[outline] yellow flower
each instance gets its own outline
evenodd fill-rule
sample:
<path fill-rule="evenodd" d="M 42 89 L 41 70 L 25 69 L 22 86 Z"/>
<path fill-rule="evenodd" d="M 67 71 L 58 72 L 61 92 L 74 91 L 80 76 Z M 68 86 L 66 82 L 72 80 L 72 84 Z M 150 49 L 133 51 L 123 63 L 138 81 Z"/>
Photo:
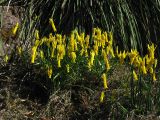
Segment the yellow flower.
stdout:
<path fill-rule="evenodd" d="M 156 81 L 157 80 L 155 74 L 155 72 L 153 72 L 153 81 Z"/>
<path fill-rule="evenodd" d="M 36 40 L 37 40 L 41 39 L 39 37 L 39 31 L 37 30 L 35 30 L 35 36 Z"/>
<path fill-rule="evenodd" d="M 154 59 L 154 53 L 156 48 L 153 43 L 150 45 L 148 45 L 149 57 L 152 57 L 150 58 Z"/>
<path fill-rule="evenodd" d="M 53 67 L 49 67 L 47 73 L 48 71 L 48 77 L 51 78 L 52 76 L 52 71 L 53 73 L 52 68 Z"/>
<path fill-rule="evenodd" d="M 17 31 L 19 27 L 19 24 L 18 21 L 12 30 L 12 35 L 15 36 Z"/>
<path fill-rule="evenodd" d="M 109 71 L 110 70 L 110 66 L 108 58 L 105 59 L 106 70 Z"/>
<path fill-rule="evenodd" d="M 143 58 L 139 58 L 141 66 L 140 67 L 142 71 L 143 74 L 147 74 L 147 72 L 145 64 L 145 58 L 141 59 Z"/>
<path fill-rule="evenodd" d="M 74 64 L 76 60 L 76 53 L 75 52 L 71 52 L 71 58 L 73 62 Z"/>
<path fill-rule="evenodd" d="M 70 67 L 69 64 L 66 65 L 67 73 L 71 72 L 70 71 Z"/>
<path fill-rule="evenodd" d="M 139 57 L 136 57 L 134 61 L 133 60 L 133 64 L 135 67 L 139 67 L 140 65 Z"/>
<path fill-rule="evenodd" d="M 127 54 L 124 50 L 122 54 L 120 50 L 120 54 L 119 52 L 118 57 L 120 60 L 120 64 L 123 64 L 124 62 L 125 57 L 126 59 Z"/>
<path fill-rule="evenodd" d="M 6 62 L 8 62 L 9 58 L 8 55 L 5 55 L 4 60 Z"/>
<path fill-rule="evenodd" d="M 100 102 L 102 103 L 104 101 L 104 97 L 105 97 L 104 91 L 102 91 L 100 97 Z"/>
<path fill-rule="evenodd" d="M 131 48 L 131 51 L 128 55 L 130 59 L 130 64 L 132 65 L 135 59 L 138 55 L 139 54 L 137 50 L 132 50 Z"/>
<path fill-rule="evenodd" d="M 98 56 L 98 45 L 94 45 L 93 48 L 96 56 L 97 54 Z"/>
<path fill-rule="evenodd" d="M 115 57 L 113 49 L 113 47 L 109 46 L 108 47 L 109 51 L 112 57 L 114 58 Z"/>
<path fill-rule="evenodd" d="M 91 55 L 91 65 L 93 65 L 94 57 L 95 57 L 95 53 L 92 49 L 90 53 Z"/>
<path fill-rule="evenodd" d="M 107 80 L 106 75 L 104 72 L 101 77 L 102 77 L 104 88 L 105 89 L 109 88 L 108 87 L 107 84 Z"/>
<path fill-rule="evenodd" d="M 37 39 L 35 42 L 35 46 L 38 47 L 40 43 L 41 42 Z"/>
<path fill-rule="evenodd" d="M 138 77 L 134 69 L 133 72 L 133 78 L 136 80 L 138 80 Z"/>
<path fill-rule="evenodd" d="M 150 67 L 149 70 L 150 73 L 153 74 L 153 67 Z"/>
<path fill-rule="evenodd" d="M 52 18 L 50 18 L 49 21 L 50 25 L 51 25 L 54 32 L 58 31 L 57 30 L 55 26 L 54 22 Z"/>
<path fill-rule="evenodd" d="M 59 58 L 57 62 L 58 62 L 58 68 L 62 67 L 61 66 L 61 60 Z"/>
<path fill-rule="evenodd" d="M 34 63 L 35 60 L 37 47 L 35 46 L 33 47 L 32 48 L 32 54 L 31 59 L 31 63 Z"/>

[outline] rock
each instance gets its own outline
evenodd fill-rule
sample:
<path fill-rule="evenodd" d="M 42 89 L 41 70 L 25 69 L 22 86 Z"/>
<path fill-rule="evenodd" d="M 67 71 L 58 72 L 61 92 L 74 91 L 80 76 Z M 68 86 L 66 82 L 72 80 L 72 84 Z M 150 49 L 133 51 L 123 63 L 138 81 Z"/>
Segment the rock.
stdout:
<path fill-rule="evenodd" d="M 20 20 L 21 14 L 21 7 L 17 6 L 0 6 L 0 17 L 1 15 L 0 20 L 1 18 L 0 22 L 1 21 L 0 25 L 1 23 L 0 28 L 1 26 L 0 31 L 0 56 L 2 56 L 6 53 L 8 53 L 8 50 L 11 49 L 11 47 L 10 49 L 11 44 L 15 43 L 16 39 L 16 37 L 13 37 L 11 33 L 12 28 L 17 24 L 15 23 L 19 23 L 20 25 L 21 19 Z"/>

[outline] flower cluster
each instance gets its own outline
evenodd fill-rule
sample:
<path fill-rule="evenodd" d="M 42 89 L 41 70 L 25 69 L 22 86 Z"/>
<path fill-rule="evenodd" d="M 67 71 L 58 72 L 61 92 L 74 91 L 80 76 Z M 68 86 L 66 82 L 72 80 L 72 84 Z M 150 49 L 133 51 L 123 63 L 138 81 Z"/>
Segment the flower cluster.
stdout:
<path fill-rule="evenodd" d="M 55 33 L 57 31 L 53 21 L 53 19 L 49 19 L 49 23 L 50 23 L 53 29 L 54 33 L 50 33 L 49 37 L 43 36 L 45 37 L 40 38 L 39 31 L 35 29 L 35 42 L 33 46 L 32 45 L 32 50 L 31 63 L 35 63 L 37 56 L 43 61 L 47 59 L 49 59 L 53 60 L 57 62 L 57 67 L 60 68 L 62 67 L 62 63 L 63 59 L 68 58 L 69 58 L 72 63 L 76 63 L 78 55 L 80 57 L 84 56 L 87 62 L 86 64 L 89 70 L 91 70 L 94 65 L 95 58 L 100 55 L 101 57 L 102 55 L 106 68 L 107 72 L 110 68 L 109 60 L 109 56 L 114 57 L 115 57 L 112 45 L 113 43 L 113 37 L 112 33 L 102 32 L 102 30 L 98 28 L 94 28 L 93 31 L 93 35 L 91 38 L 88 34 L 86 36 L 84 32 L 80 33 L 79 34 L 77 30 L 73 30 L 69 36 L 67 36 L 60 34 Z M 54 67 L 47 67 L 51 65 L 51 64 L 47 65 L 46 64 L 48 71 L 47 69 L 49 78 L 51 78 L 51 73 L 52 73 L 50 69 Z M 70 65 L 68 64 L 67 63 L 66 68 L 67 74 L 70 70 L 69 69 Z M 46 49 L 44 49 L 44 45 Z"/>

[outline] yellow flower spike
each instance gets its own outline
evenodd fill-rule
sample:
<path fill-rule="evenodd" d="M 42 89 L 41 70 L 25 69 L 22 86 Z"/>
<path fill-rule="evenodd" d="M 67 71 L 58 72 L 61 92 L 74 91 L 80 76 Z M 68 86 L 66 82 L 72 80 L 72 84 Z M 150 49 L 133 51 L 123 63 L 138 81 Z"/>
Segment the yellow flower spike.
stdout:
<path fill-rule="evenodd" d="M 86 48 L 85 51 L 85 57 L 88 57 L 88 52 Z"/>
<path fill-rule="evenodd" d="M 153 74 L 153 67 L 150 67 L 149 70 L 150 73 Z"/>
<path fill-rule="evenodd" d="M 107 80 L 106 75 L 104 72 L 101 77 L 103 81 L 104 89 L 107 89 L 108 88 L 107 84 Z"/>
<path fill-rule="evenodd" d="M 70 71 L 70 67 L 69 64 L 66 65 L 67 73 L 71 72 Z"/>
<path fill-rule="evenodd" d="M 146 65 L 149 65 L 151 61 L 151 58 L 148 57 L 148 54 L 146 55 L 145 56 Z"/>
<path fill-rule="evenodd" d="M 104 91 L 102 91 L 100 97 L 100 102 L 103 103 L 104 99 L 105 96 Z"/>
<path fill-rule="evenodd" d="M 57 62 L 58 62 L 58 68 L 62 67 L 61 66 L 61 60 L 59 58 Z"/>
<path fill-rule="evenodd" d="M 138 77 L 134 69 L 133 72 L 133 78 L 136 80 L 138 80 Z"/>
<path fill-rule="evenodd" d="M 88 48 L 90 36 L 88 34 L 85 38 L 86 49 L 87 48 Z"/>
<path fill-rule="evenodd" d="M 83 47 L 80 52 L 80 55 L 83 56 L 84 52 L 85 52 Z"/>
<path fill-rule="evenodd" d="M 95 53 L 92 49 L 90 53 L 91 57 L 91 65 L 93 65 L 94 57 L 95 57 Z"/>
<path fill-rule="evenodd" d="M 130 53 L 128 53 L 128 55 L 130 59 L 130 64 L 132 65 L 135 59 L 138 55 L 139 54 L 137 50 L 134 50 L 132 48 Z"/>
<path fill-rule="evenodd" d="M 125 57 L 126 59 L 127 53 L 126 54 L 125 49 L 122 54 L 121 50 L 119 54 L 118 53 L 118 57 L 120 60 L 120 64 L 123 64 L 124 62 Z"/>
<path fill-rule="evenodd" d="M 105 44 L 108 45 L 108 36 L 107 32 L 104 32 L 105 40 Z"/>
<path fill-rule="evenodd" d="M 150 58 L 154 59 L 154 53 L 156 48 L 153 43 L 150 45 L 148 45 L 149 57 L 152 57 Z"/>
<path fill-rule="evenodd" d="M 140 59 L 141 63 L 141 69 L 143 73 L 143 74 L 147 74 L 147 72 L 145 64 L 145 59 L 144 57 L 141 61 Z"/>
<path fill-rule="evenodd" d="M 55 48 L 52 48 L 51 53 L 51 58 L 54 58 L 54 54 Z"/>
<path fill-rule="evenodd" d="M 34 63 L 35 62 L 36 54 L 37 47 L 35 45 L 34 47 L 33 45 L 32 50 L 31 63 Z"/>
<path fill-rule="evenodd" d="M 41 39 L 39 37 L 39 31 L 37 30 L 35 30 L 35 36 L 36 40 L 37 40 Z"/>
<path fill-rule="evenodd" d="M 49 21 L 50 25 L 51 25 L 54 32 L 57 32 L 57 30 L 55 26 L 54 22 L 52 18 L 50 18 Z"/>
<path fill-rule="evenodd" d="M 35 46 L 38 47 L 40 43 L 40 41 L 38 40 L 35 41 Z"/>
<path fill-rule="evenodd" d="M 133 64 L 135 67 L 139 67 L 140 65 L 139 56 L 138 56 L 134 59 Z"/>
<path fill-rule="evenodd" d="M 9 59 L 8 55 L 5 55 L 4 60 L 6 63 L 7 63 Z"/>
<path fill-rule="evenodd" d="M 125 59 L 127 55 L 127 53 L 124 49 L 122 56 L 124 60 Z"/>
<path fill-rule="evenodd" d="M 49 67 L 47 71 L 49 79 L 50 78 L 52 77 L 52 73 L 53 73 L 52 67 Z"/>
<path fill-rule="evenodd" d="M 109 71 L 110 70 L 110 66 L 108 58 L 107 58 L 103 61 L 105 62 L 106 70 Z"/>
<path fill-rule="evenodd" d="M 154 71 L 153 73 L 153 81 L 156 81 L 157 79 Z"/>
<path fill-rule="evenodd" d="M 109 51 L 112 57 L 114 58 L 115 57 L 113 49 L 113 47 L 109 46 Z"/>
<path fill-rule="evenodd" d="M 15 36 L 19 27 L 19 23 L 17 21 L 16 25 L 12 28 L 12 35 Z"/>
<path fill-rule="evenodd" d="M 71 52 L 71 58 L 73 62 L 74 64 L 76 60 L 76 53 L 75 52 Z"/>
<path fill-rule="evenodd" d="M 98 47 L 99 46 L 95 45 L 93 47 L 96 57 L 98 54 Z"/>

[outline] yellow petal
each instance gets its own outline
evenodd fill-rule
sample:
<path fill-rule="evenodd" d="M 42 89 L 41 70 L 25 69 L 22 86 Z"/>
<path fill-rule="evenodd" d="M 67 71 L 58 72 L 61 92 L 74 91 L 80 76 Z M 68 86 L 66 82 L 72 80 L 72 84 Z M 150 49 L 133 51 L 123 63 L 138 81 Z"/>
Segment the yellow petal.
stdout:
<path fill-rule="evenodd" d="M 100 97 L 100 102 L 102 103 L 104 101 L 104 97 L 105 97 L 104 91 L 102 91 Z"/>
<path fill-rule="evenodd" d="M 133 78 L 136 80 L 138 80 L 138 77 L 134 69 L 133 72 Z"/>
<path fill-rule="evenodd" d="M 54 22 L 52 18 L 51 19 L 50 17 L 49 22 L 51 25 L 54 32 L 58 31 L 57 30 L 55 26 Z"/>

